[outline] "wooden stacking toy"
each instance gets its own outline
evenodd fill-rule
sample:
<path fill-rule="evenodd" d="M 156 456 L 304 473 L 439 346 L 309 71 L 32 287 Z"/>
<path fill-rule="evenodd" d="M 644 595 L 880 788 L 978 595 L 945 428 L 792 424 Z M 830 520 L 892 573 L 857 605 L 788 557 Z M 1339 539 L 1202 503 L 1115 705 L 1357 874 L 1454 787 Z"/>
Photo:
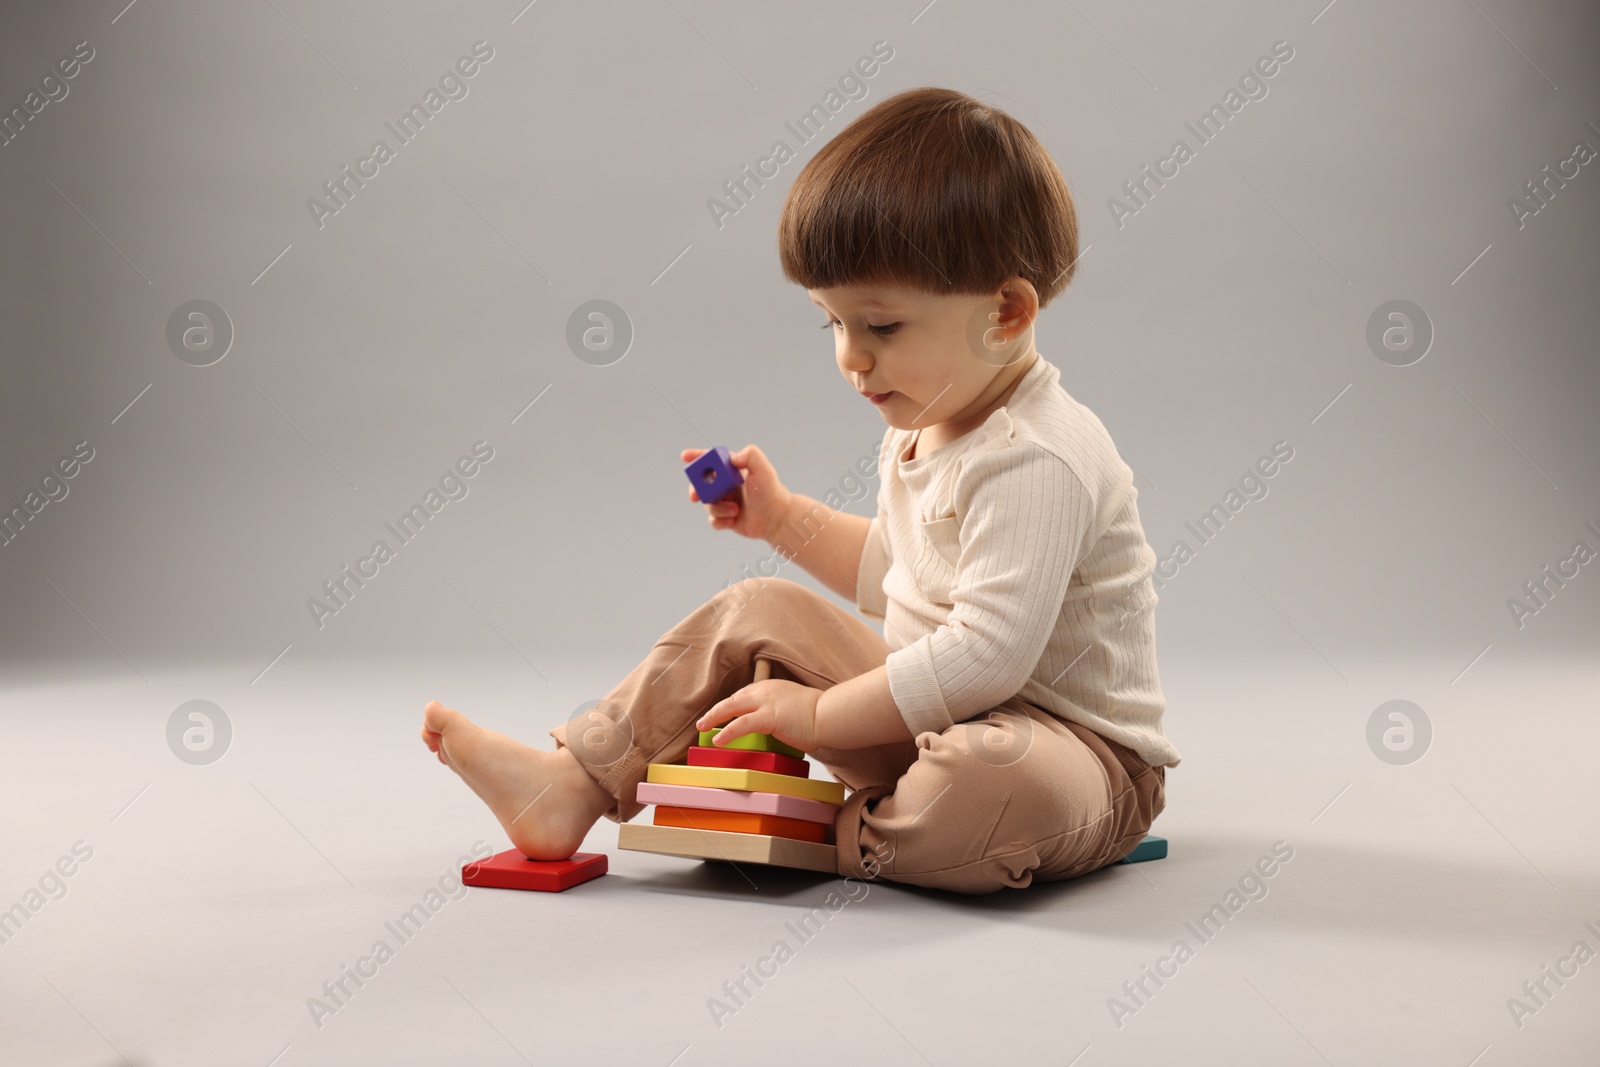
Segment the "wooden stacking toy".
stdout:
<path fill-rule="evenodd" d="M 837 873 L 834 820 L 845 793 L 842 783 L 811 779 L 804 753 L 767 734 L 746 734 L 721 747 L 712 743 L 720 728 L 699 732 L 698 744 L 689 747 L 686 764 L 648 764 L 646 780 L 637 786 L 636 800 L 654 805 L 653 823 L 623 823 L 619 828 L 618 847 L 703 859 L 760 863 Z M 754 681 L 770 678 L 770 662 L 757 658 Z"/>

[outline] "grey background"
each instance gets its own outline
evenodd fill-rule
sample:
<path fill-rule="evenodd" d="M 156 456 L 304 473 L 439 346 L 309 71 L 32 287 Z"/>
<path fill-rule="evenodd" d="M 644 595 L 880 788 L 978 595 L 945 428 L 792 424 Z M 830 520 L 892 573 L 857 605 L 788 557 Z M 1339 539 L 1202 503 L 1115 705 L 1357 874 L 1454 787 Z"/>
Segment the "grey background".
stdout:
<path fill-rule="evenodd" d="M 883 423 L 840 379 L 819 314 L 777 268 L 774 231 L 784 192 L 816 141 L 719 231 L 704 203 L 770 144 L 880 38 L 896 51 L 835 127 L 895 90 L 930 83 L 963 88 L 1015 113 L 1049 148 L 1076 194 L 1082 231 L 1081 277 L 1040 317 L 1036 344 L 1136 466 L 1146 535 L 1161 554 L 1278 439 L 1297 457 L 1162 594 L 1160 650 L 1254 646 L 1299 656 L 1306 649 L 1243 576 L 1329 656 L 1412 648 L 1514 656 L 1593 643 L 1600 622 L 1588 574 L 1520 633 L 1504 603 L 1599 518 L 1594 306 L 1596 201 L 1588 167 L 1519 233 L 1505 200 L 1594 131 L 1593 11 L 1519 19 L 1518 43 L 1560 87 L 1558 91 L 1469 4 L 1426 4 L 1380 13 L 1349 3 L 1316 15 L 1248 3 L 1219 10 L 1035 7 L 984 14 L 955 3 L 908 11 L 536 4 L 513 26 L 501 5 L 188 6 L 145 0 L 112 24 L 102 7 L 9 10 L 0 101 L 18 101 L 54 59 L 87 38 L 98 55 L 0 158 L 8 218 L 0 501 L 18 502 L 54 460 L 87 437 L 98 457 L 0 558 L 0 648 L 21 664 L 59 657 L 141 668 L 228 656 L 263 665 L 363 653 L 464 651 L 501 642 L 444 579 L 448 578 L 535 663 L 601 645 L 638 651 L 768 548 L 710 532 L 684 495 L 680 447 L 759 442 L 792 488 L 818 497 L 879 440 Z M 304 603 L 480 437 L 498 457 L 402 556 L 319 632 Z M 320 232 L 305 204 L 480 37 L 497 56 Z M 1104 202 L 1160 155 L 1279 38 L 1297 53 L 1211 144 L 1119 231 Z M 632 352 L 609 368 L 580 363 L 562 340 L 569 312 L 597 296 L 623 305 L 637 327 Z M 1417 301 L 1436 323 L 1433 351 L 1408 369 L 1381 364 L 1363 342 L 1367 315 L 1395 297 Z M 235 322 L 234 350 L 214 367 L 190 368 L 165 348 L 166 317 L 194 297 L 218 302 Z"/>
<path fill-rule="evenodd" d="M 1007 109 L 1042 139 L 1076 196 L 1084 250 L 1076 282 L 1039 318 L 1037 344 L 1135 467 L 1145 532 L 1160 556 L 1279 439 L 1296 456 L 1160 594 L 1158 632 L 1170 734 L 1186 756 L 1164 821 L 1175 854 L 1141 881 L 1126 869 L 976 919 L 1021 940 L 956 941 L 986 982 L 1014 981 L 1021 952 L 1041 1011 L 1063 1012 L 1082 1040 L 1025 1027 L 1007 1048 L 1065 1063 L 1085 1044 L 1110 1045 L 1102 1001 L 1278 836 L 1307 841 L 1301 900 L 1225 950 L 1273 999 L 1275 1016 L 1232 977 L 1227 1005 L 1168 992 L 1147 1032 L 1186 1052 L 1197 1034 L 1251 1034 L 1263 1062 L 1319 1062 L 1282 1022 L 1293 1019 L 1337 1062 L 1413 1062 L 1446 1029 L 1450 1064 L 1592 1053 L 1595 975 L 1515 1032 L 1502 1002 L 1596 918 L 1595 787 L 1551 756 L 1592 747 L 1599 581 L 1591 564 L 1520 630 L 1505 603 L 1600 523 L 1595 162 L 1519 231 L 1506 202 L 1581 139 L 1600 149 L 1593 5 L 1471 2 L 989 5 L 630 3 L 111 3 L 6 5 L 0 16 L 0 106 L 8 111 L 80 39 L 97 55 L 1 156 L 0 506 L 10 509 L 81 439 L 97 456 L 0 557 L 4 806 L 28 817 L 8 832 L 1 908 L 80 835 L 107 855 L 7 953 L 16 1062 L 77 1062 L 120 1044 L 139 1062 L 268 1061 L 288 1041 L 304 1063 L 429 1054 L 413 1023 L 445 989 L 417 951 L 361 1030 L 306 1037 L 300 1001 L 476 837 L 499 842 L 488 813 L 414 742 L 421 704 L 435 695 L 531 742 L 611 685 L 664 630 L 769 550 L 710 529 L 685 494 L 680 448 L 760 443 L 792 489 L 820 497 L 881 439 L 882 421 L 841 379 L 819 314 L 777 268 L 775 225 L 787 185 L 816 150 L 785 130 L 881 39 L 896 52 L 824 136 L 900 88 L 949 85 Z M 501 967 L 532 1001 L 461 988 L 525 1050 L 621 1041 L 595 1012 L 641 943 L 737 928 L 720 906 L 749 888 L 732 873 L 614 851 L 610 897 L 500 898 L 446 973 Z M 952 956 L 925 957 L 954 908 L 875 886 L 880 916 L 853 911 L 863 970 L 894 957 L 903 987 L 869 1012 L 848 992 L 771 994 L 769 1020 L 851 1004 L 878 1060 L 917 1062 L 878 1019 L 923 1020 L 921 1051 L 957 1056 L 961 997 L 915 993 L 954 982 Z M 497 453 L 457 500 L 320 631 L 305 603 L 481 438 Z M 495 58 L 320 231 L 305 204 L 481 38 Z M 1256 100 L 1121 229 L 1106 204 L 1282 38 L 1296 50 Z M 740 1045 L 706 1035 L 699 1000 L 765 943 L 677 945 L 701 964 L 684 1003 L 649 1009 L 643 1061 L 667 1063 L 686 1042 L 732 1063 Z M 613 956 L 567 975 L 486 962 L 522 906 L 552 912 L 526 929 L 615 936 Z M 1365 749 L 1368 714 L 1396 696 L 1428 709 L 1438 754 L 1408 769 L 1384 766 Z M 232 715 L 235 751 L 211 768 L 183 766 L 164 747 L 167 716 L 200 697 Z M 187 366 L 166 347 L 167 317 L 193 298 L 217 302 L 235 326 L 232 351 L 211 367 Z M 622 305 L 636 333 L 625 359 L 595 368 L 567 350 L 567 317 L 592 298 Z M 1397 297 L 1420 304 L 1436 334 L 1424 360 L 1393 368 L 1366 347 L 1368 315 Z M 719 231 L 705 202 L 781 137 L 800 153 Z M 519 1061 L 453 999 L 442 1047 Z M 1391 999 L 1428 1004 L 1423 1021 L 1324 997 L 1377 982 Z M 1395 886 L 1395 866 L 1430 848 L 1451 857 Z M 177 999 L 154 1015 L 129 1007 L 130 987 Z M 1281 991 L 1245 964 L 1299 974 L 1299 997 Z M 822 888 L 780 882 L 782 903 L 811 907 Z M 667 947 L 639 964 L 666 985 L 676 973 Z M 1140 891 L 1183 896 L 1152 923 Z M 643 871 L 652 903 L 615 887 Z M 851 960 L 843 937 L 809 965 Z"/>

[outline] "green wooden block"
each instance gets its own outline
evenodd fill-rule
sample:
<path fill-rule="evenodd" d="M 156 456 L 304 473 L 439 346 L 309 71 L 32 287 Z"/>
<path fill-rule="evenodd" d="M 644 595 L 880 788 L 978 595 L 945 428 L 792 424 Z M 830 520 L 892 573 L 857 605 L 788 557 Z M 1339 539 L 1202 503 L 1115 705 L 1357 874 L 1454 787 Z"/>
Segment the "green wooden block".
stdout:
<path fill-rule="evenodd" d="M 725 745 L 716 747 L 781 753 L 797 758 L 806 758 L 806 753 L 777 739 L 770 734 L 758 733 L 749 733 L 734 739 Z M 722 726 L 708 730 L 698 731 L 698 744 L 702 746 L 714 747 L 713 737 L 722 730 Z"/>
<path fill-rule="evenodd" d="M 1146 835 L 1138 845 L 1126 856 L 1118 862 L 1123 863 L 1135 863 L 1166 858 L 1168 851 L 1167 839 L 1152 835 Z"/>

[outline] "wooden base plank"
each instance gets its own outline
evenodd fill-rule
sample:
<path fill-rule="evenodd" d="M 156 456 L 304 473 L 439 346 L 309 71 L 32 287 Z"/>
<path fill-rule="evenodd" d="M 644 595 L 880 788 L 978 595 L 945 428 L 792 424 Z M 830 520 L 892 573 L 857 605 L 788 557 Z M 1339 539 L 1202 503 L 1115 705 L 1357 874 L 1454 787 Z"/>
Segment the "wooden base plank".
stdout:
<path fill-rule="evenodd" d="M 774 836 L 630 823 L 619 825 L 618 848 L 735 863 L 759 863 L 834 874 L 838 872 L 836 846 L 799 841 Z"/>

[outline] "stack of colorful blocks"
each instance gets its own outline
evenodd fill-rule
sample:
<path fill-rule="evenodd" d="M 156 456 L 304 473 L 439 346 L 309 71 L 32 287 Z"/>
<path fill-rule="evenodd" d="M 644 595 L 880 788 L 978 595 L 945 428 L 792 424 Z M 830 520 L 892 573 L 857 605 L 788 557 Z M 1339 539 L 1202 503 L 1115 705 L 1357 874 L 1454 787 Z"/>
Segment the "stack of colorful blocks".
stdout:
<path fill-rule="evenodd" d="M 698 733 L 698 744 L 689 746 L 686 764 L 649 764 L 645 781 L 637 785 L 636 800 L 655 806 L 651 825 L 624 823 L 619 829 L 619 847 L 703 858 L 767 863 L 836 872 L 833 823 L 846 791 L 841 783 L 809 778 L 810 766 L 802 752 L 768 734 L 748 733 L 718 747 L 712 742 L 721 727 Z M 757 680 L 766 675 L 764 660 L 758 664 Z"/>
<path fill-rule="evenodd" d="M 619 829 L 619 847 L 738 862 L 758 862 L 836 872 L 833 825 L 845 791 L 841 783 L 811 779 L 804 753 L 767 734 L 745 734 L 722 746 L 712 744 L 718 729 L 698 733 L 698 744 L 689 747 L 686 764 L 649 764 L 645 781 L 637 785 L 636 800 L 655 805 L 651 825 L 625 823 Z"/>

